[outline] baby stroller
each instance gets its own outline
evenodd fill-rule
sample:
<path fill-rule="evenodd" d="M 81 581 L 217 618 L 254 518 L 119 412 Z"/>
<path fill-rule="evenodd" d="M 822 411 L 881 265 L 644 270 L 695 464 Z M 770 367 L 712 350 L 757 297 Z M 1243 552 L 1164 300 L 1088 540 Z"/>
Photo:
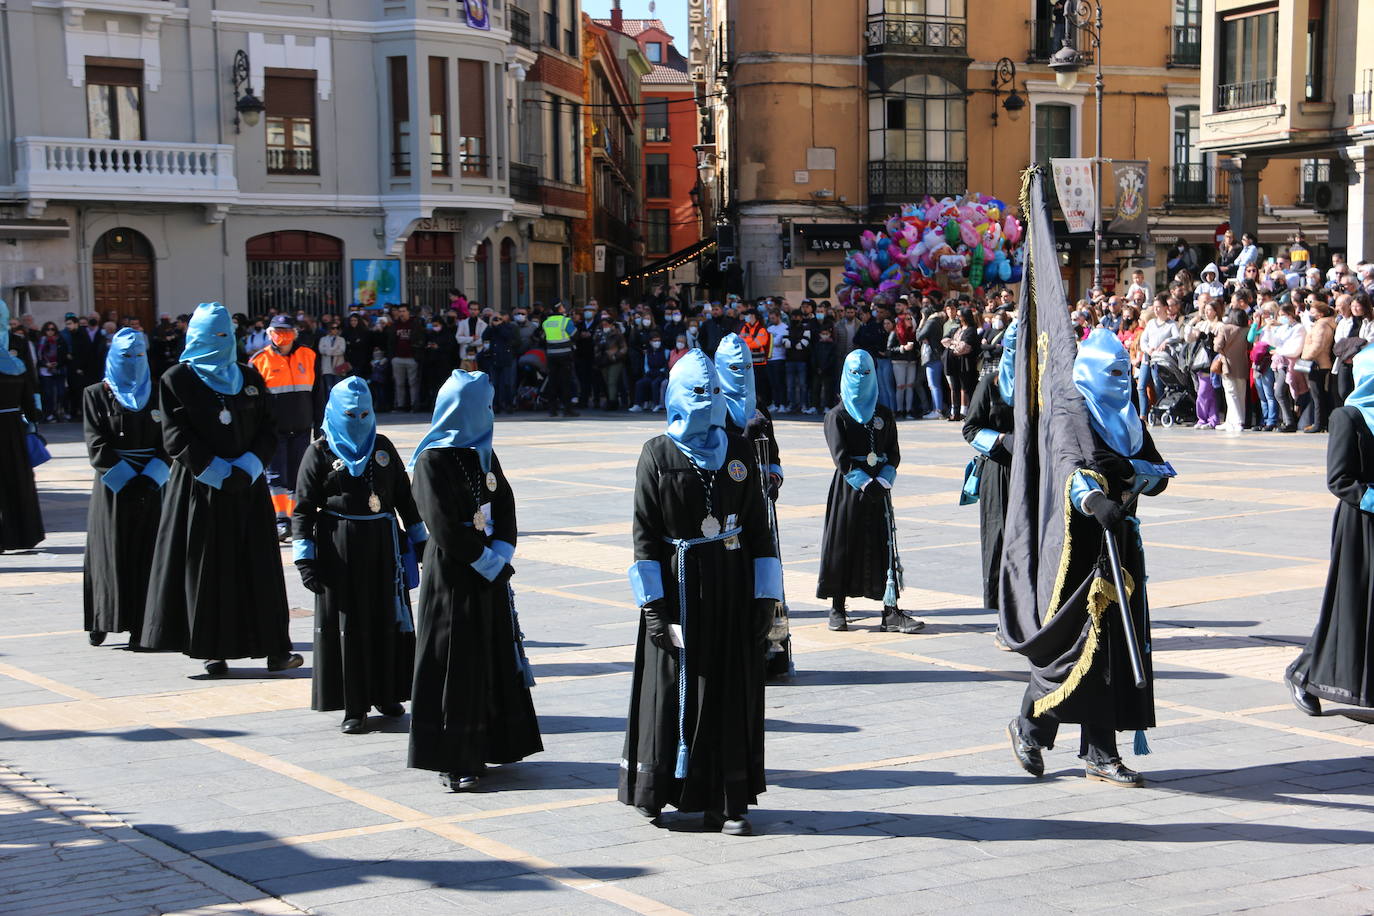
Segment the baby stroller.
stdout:
<path fill-rule="evenodd" d="M 517 364 L 517 385 L 516 410 L 540 410 L 546 406 L 546 399 L 544 395 L 544 389 L 547 383 L 547 371 L 544 350 L 530 350 L 519 357 Z"/>
<path fill-rule="evenodd" d="M 1148 421 L 1151 425 L 1159 425 L 1169 429 L 1177 423 L 1188 425 L 1196 422 L 1196 404 L 1192 377 L 1185 367 L 1185 343 L 1181 340 L 1174 340 L 1158 350 L 1151 358 L 1151 369 L 1158 395 L 1157 400 L 1149 412 Z"/>

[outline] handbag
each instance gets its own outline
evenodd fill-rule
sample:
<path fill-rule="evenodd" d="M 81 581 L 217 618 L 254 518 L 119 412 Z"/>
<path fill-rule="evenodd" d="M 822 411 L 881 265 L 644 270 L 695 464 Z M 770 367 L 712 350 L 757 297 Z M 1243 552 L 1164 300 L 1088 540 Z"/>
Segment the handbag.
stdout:
<path fill-rule="evenodd" d="M 1194 345 L 1195 347 L 1190 364 L 1190 370 L 1196 372 L 1202 372 L 1209 371 L 1214 361 L 1214 355 L 1204 343 L 1199 342 Z"/>
<path fill-rule="evenodd" d="M 1299 359 L 1294 362 L 1292 366 L 1293 371 L 1306 375 L 1311 373 L 1315 366 L 1314 360 L 1309 359 Z"/>
<path fill-rule="evenodd" d="M 333 374 L 341 378 L 351 375 L 353 371 L 351 364 L 345 360 L 342 360 L 335 365 Z"/>
<path fill-rule="evenodd" d="M 31 432 L 26 435 L 26 446 L 31 467 L 36 468 L 50 460 L 52 456 L 47 447 L 45 439 L 38 432 Z"/>

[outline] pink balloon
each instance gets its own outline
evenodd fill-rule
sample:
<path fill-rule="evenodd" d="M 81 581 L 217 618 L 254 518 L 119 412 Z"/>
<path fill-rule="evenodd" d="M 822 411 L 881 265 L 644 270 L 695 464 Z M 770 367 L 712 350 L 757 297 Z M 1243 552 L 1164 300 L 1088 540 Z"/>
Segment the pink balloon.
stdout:
<path fill-rule="evenodd" d="M 1022 232 L 1021 227 L 1013 215 L 1008 215 L 1003 224 L 1003 236 L 1009 244 L 1015 245 L 1020 240 Z"/>

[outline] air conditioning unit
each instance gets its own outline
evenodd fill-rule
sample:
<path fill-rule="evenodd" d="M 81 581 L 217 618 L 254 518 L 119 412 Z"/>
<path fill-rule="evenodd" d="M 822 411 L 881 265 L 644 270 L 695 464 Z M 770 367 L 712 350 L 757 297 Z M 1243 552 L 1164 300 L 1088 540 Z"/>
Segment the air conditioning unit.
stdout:
<path fill-rule="evenodd" d="M 1314 211 L 1323 212 L 1332 212 L 1345 210 L 1347 206 L 1347 196 L 1348 186 L 1342 182 L 1328 182 L 1319 183 L 1314 190 L 1312 195 Z"/>

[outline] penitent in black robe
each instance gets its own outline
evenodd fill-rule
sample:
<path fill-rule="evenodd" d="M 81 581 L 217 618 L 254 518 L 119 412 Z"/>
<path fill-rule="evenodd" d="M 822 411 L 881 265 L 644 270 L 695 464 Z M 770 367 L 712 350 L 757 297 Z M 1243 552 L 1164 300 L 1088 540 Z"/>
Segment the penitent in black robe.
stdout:
<path fill-rule="evenodd" d="M 1011 454 L 1002 439 L 986 454 L 979 453 L 975 459 L 979 485 L 980 526 L 985 608 L 997 609 L 1006 510 L 1011 471 Z M 1001 396 L 998 384 L 998 376 L 994 373 L 984 377 L 975 390 L 963 427 L 964 438 L 972 444 L 980 431 L 989 430 L 1010 436 L 1014 431 L 1014 411 Z"/>
<path fill-rule="evenodd" d="M 42 415 L 35 403 L 32 374 L 25 372 L 18 375 L 0 374 L 0 482 L 0 550 L 27 550 L 44 540 L 45 534 L 33 472 L 27 449 L 27 420 L 36 424 Z"/>
<path fill-rule="evenodd" d="M 281 553 L 276 537 L 275 519 L 264 475 L 246 485 L 247 475 L 237 469 L 218 490 L 195 479 L 217 457 L 230 461 L 251 450 L 265 466 L 277 445 L 264 383 L 256 369 L 240 364 L 244 382 L 239 393 L 222 397 L 206 385 L 188 364 L 179 364 L 166 371 L 158 384 L 165 450 L 174 461 L 166 489 L 141 642 L 145 648 L 177 650 L 197 659 L 253 658 L 288 655 L 292 649 Z M 221 409 L 229 410 L 232 422 L 226 426 L 218 420 Z"/>
<path fill-rule="evenodd" d="M 470 566 L 495 539 L 516 545 L 517 529 L 514 496 L 495 454 L 490 460 L 497 487 L 490 491 L 476 452 L 472 448 L 430 447 L 421 453 L 414 469 L 413 496 L 431 535 L 426 545 L 417 618 L 417 648 L 412 697 L 409 766 L 464 776 L 479 776 L 485 763 L 510 764 L 543 750 L 536 714 L 518 657 L 509 578 L 503 573 L 490 582 Z M 479 496 L 490 504 L 491 535 L 472 526 Z"/>
<path fill-rule="evenodd" d="M 378 434 L 372 458 L 362 475 L 354 477 L 321 437 L 306 450 L 296 485 L 296 504 L 293 516 L 293 539 L 315 544 L 315 570 L 325 592 L 316 596 L 311 709 L 343 710 L 363 717 L 370 707 L 383 707 L 409 700 L 414 667 L 415 641 L 408 588 L 397 589 L 397 553 L 406 553 L 407 535 L 397 527 L 397 514 L 407 530 L 421 522 L 406 471 L 391 441 Z M 368 503 L 374 492 L 381 506 L 374 511 Z"/>
<path fill-rule="evenodd" d="M 753 584 L 754 559 L 775 556 L 767 526 L 752 444 L 732 433 L 724 465 L 713 475 L 713 516 L 728 530 L 731 515 L 742 530 L 736 542 L 718 541 L 690 548 L 679 571 L 675 547 L 665 539 L 700 539 L 707 508 L 705 490 L 696 468 L 667 436 L 657 436 L 644 444 L 637 468 L 633 528 L 634 560 L 657 562 L 661 571 L 666 619 L 681 623 L 678 581 L 684 581 L 687 610 L 683 639 L 687 650 L 687 691 L 684 728 L 689 754 L 686 779 L 675 778 L 679 731 L 679 651 L 663 651 L 647 639 L 642 616 L 636 641 L 635 662 L 619 784 L 620 802 L 658 810 L 668 803 L 685 812 L 711 811 L 741 813 L 765 790 L 764 743 L 764 659 L 760 637 L 770 621 L 757 619 Z"/>
<path fill-rule="evenodd" d="M 1361 502 L 1374 483 L 1374 435 L 1357 408 L 1343 407 L 1331 412 L 1327 454 L 1328 488 L 1339 500 L 1334 514 L 1330 568 L 1314 632 L 1301 653 L 1288 670 L 1288 677 L 1311 695 L 1336 703 L 1369 708 L 1374 707 L 1374 603 L 1370 598 L 1374 582 L 1374 515 L 1361 508 Z"/>
<path fill-rule="evenodd" d="M 890 563 L 887 509 L 888 492 L 878 482 L 856 491 L 844 477 L 856 468 L 873 477 L 886 465 L 896 468 L 900 462 L 897 428 L 890 409 L 880 404 L 868 424 L 858 424 L 841 403 L 827 412 L 824 423 L 826 441 L 836 467 L 829 490 L 821 549 L 821 564 L 817 598 L 858 597 L 883 600 Z M 864 459 L 871 451 L 881 457 L 878 465 L 870 467 Z"/>
<path fill-rule="evenodd" d="M 760 472 L 767 474 L 767 466 L 781 467 L 780 452 L 776 440 L 771 413 L 760 404 L 742 432 L 743 437 L 758 457 L 760 450 L 759 442 L 763 443 L 763 458 L 767 464 Z M 787 636 L 777 644 L 776 651 L 773 643 L 769 642 L 765 650 L 766 668 L 766 678 L 772 680 L 787 677 L 792 673 L 792 651 L 790 631 Z M 727 416 L 726 432 L 740 434 L 740 428 Z M 773 532 L 775 549 L 780 542 L 780 532 Z M 777 500 L 777 491 L 772 491 L 772 499 Z"/>
<path fill-rule="evenodd" d="M 161 513 L 163 490 L 152 478 L 139 473 L 114 492 L 102 482 L 102 476 L 123 461 L 139 472 L 152 457 L 170 465 L 163 443 L 160 413 L 152 396 L 142 410 L 134 411 L 119 403 L 103 380 L 87 387 L 83 393 L 84 430 L 89 460 L 96 473 L 88 509 L 87 538 L 83 570 L 84 629 L 89 632 L 130 632 L 130 645 L 138 645 Z M 125 456 L 130 450 L 141 454 Z"/>
<path fill-rule="evenodd" d="M 1060 722 L 1089 724 L 1120 731 L 1152 728 L 1155 722 L 1145 562 L 1133 501 L 1124 504 L 1129 516 L 1114 530 L 1129 596 L 1130 617 L 1141 653 L 1146 683 L 1144 688 L 1136 688 L 1106 556 L 1104 532 L 1097 519 L 1072 509 L 1066 485 L 1062 500 L 1068 528 L 1057 586 L 1042 622 L 1028 621 L 1002 610 L 1000 626 L 1008 645 L 1031 661 L 1032 677 L 1028 693 L 1034 699 L 1034 716 L 1050 713 Z M 1113 451 L 1093 429 L 1093 452 L 1089 468 L 1112 500 L 1120 502 L 1135 471 L 1130 462 Z M 1163 462 L 1147 429 L 1140 449 L 1132 458 L 1157 464 Z M 1166 480 L 1148 495 L 1158 495 L 1167 484 Z"/>

